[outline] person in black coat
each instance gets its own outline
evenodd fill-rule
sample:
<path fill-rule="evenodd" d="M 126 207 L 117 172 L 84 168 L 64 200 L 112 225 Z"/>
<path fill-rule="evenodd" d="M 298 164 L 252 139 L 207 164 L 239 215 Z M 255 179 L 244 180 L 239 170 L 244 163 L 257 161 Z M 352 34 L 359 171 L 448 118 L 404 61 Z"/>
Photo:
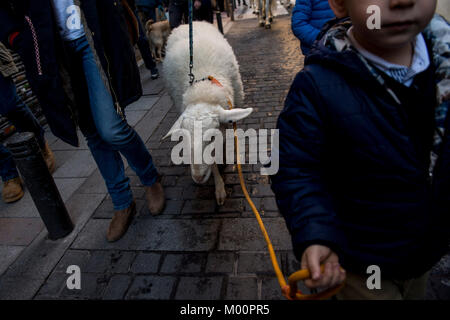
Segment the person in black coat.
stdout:
<path fill-rule="evenodd" d="M 76 125 L 79 125 L 106 184 L 114 205 L 115 213 L 106 235 L 109 241 L 116 241 L 125 233 L 135 213 L 135 204 L 128 179 L 125 175 L 121 154 L 126 158 L 132 169 L 136 172 L 145 188 L 149 209 L 152 214 L 160 213 L 164 205 L 164 196 L 158 173 L 152 162 L 152 158 L 138 134 L 126 122 L 123 109 L 142 95 L 140 76 L 125 20 L 125 10 L 120 1 L 112 0 L 81 1 L 77 0 L 18 0 L 16 1 L 1 1 L 0 6 L 0 39 L 7 43 L 20 54 L 25 66 L 28 80 L 39 101 L 52 132 L 65 142 L 78 146 Z"/>
<path fill-rule="evenodd" d="M 278 207 L 285 219 L 292 238 L 294 252 L 302 267 L 310 270 L 313 278 L 305 283 L 311 288 L 334 286 L 346 279 L 346 287 L 337 297 L 345 299 L 392 299 L 423 298 L 428 272 L 448 250 L 449 239 L 450 185 L 450 120 L 448 88 L 450 73 L 446 65 L 450 53 L 449 44 L 450 28 L 448 22 L 437 16 L 432 20 L 435 2 L 427 0 L 387 3 L 382 8 L 382 17 L 394 24 L 373 32 L 367 29 L 365 21 L 370 0 L 346 1 L 331 0 L 330 4 L 339 18 L 345 18 L 350 11 L 350 18 L 332 22 L 322 31 L 305 62 L 304 70 L 297 75 L 292 85 L 277 123 L 279 131 L 279 172 L 270 178 Z M 373 265 L 381 269 L 381 290 L 370 290 L 366 287 L 367 273 Z M 417 23 L 397 27 L 394 13 Z M 322 275 L 318 266 L 325 263 L 325 271 Z M 382 50 L 370 53 L 375 47 Z"/>
<path fill-rule="evenodd" d="M 194 21 L 205 21 L 211 23 L 213 23 L 213 12 L 212 7 L 211 0 L 195 0 L 193 4 L 194 8 L 193 15 Z"/>
<path fill-rule="evenodd" d="M 187 0 L 170 0 L 169 3 L 169 9 L 168 7 L 169 15 L 169 21 L 171 29 L 173 29 L 177 27 L 183 23 L 188 23 L 189 11 L 189 1 Z"/>

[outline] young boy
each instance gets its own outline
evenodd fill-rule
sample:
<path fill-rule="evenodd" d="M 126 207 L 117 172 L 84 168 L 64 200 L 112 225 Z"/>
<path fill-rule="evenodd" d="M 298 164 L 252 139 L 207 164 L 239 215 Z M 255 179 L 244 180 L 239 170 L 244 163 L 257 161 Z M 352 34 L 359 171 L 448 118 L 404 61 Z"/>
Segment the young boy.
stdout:
<path fill-rule="evenodd" d="M 328 287 L 346 281 L 346 285 L 337 297 L 343 299 L 400 299 L 423 298 L 428 271 L 448 251 L 450 199 L 450 117 L 448 111 L 450 100 L 450 71 L 448 67 L 450 52 L 450 27 L 442 17 L 434 16 L 437 0 L 329 0 L 330 6 L 340 20 L 323 33 L 307 58 L 304 70 L 298 74 L 293 83 L 278 121 L 280 133 L 280 170 L 271 180 L 280 211 L 284 216 L 292 238 L 294 252 L 302 267 L 310 270 L 313 278 L 305 282 L 309 288 Z M 381 29 L 369 29 L 367 24 L 369 5 L 377 5 L 381 11 Z M 366 282 L 376 269 L 380 267 L 381 289 L 370 290 Z M 325 273 L 320 273 L 319 264 L 325 264 Z M 368 283 L 377 285 L 377 280 Z"/>

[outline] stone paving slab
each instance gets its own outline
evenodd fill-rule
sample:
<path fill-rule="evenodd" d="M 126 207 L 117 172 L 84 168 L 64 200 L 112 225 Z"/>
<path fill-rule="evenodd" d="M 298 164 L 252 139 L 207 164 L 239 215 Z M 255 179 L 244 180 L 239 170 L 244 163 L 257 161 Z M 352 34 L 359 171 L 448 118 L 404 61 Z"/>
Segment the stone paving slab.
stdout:
<path fill-rule="evenodd" d="M 70 150 L 77 151 L 81 149 L 82 150 L 88 150 L 88 148 L 87 143 L 82 134 L 80 130 L 77 131 L 79 146 L 77 147 L 68 144 L 60 139 L 52 135 L 54 134 L 45 133 L 45 137 L 50 146 L 53 152 L 54 151 L 66 151 Z M 55 141 L 49 141 L 49 137 L 53 137 L 51 138 Z"/>
<path fill-rule="evenodd" d="M 78 151 L 72 155 L 68 161 L 67 161 L 59 168 L 54 172 L 53 177 L 58 178 L 72 178 L 89 177 L 97 167 L 95 162 L 89 150 L 84 150 L 82 151 Z M 78 165 L 82 163 L 84 165 Z"/>
<path fill-rule="evenodd" d="M 258 282 L 256 277 L 230 277 L 228 280 L 226 295 L 225 299 L 230 300 L 257 300 L 258 296 Z"/>
<path fill-rule="evenodd" d="M 6 245 L 27 246 L 31 243 L 38 233 L 40 233 L 44 226 L 40 218 L 0 218 L 0 245 Z"/>
<path fill-rule="evenodd" d="M 24 192 L 25 192 L 24 197 L 17 202 L 13 203 L 7 204 L 0 200 L 0 218 L 39 218 L 39 215 L 37 211 L 33 201 L 30 194 L 25 189 Z"/>
<path fill-rule="evenodd" d="M 80 186 L 84 183 L 86 179 L 84 178 L 54 178 L 54 180 L 58 189 L 62 199 L 64 202 L 68 200 L 74 193 L 74 192 L 78 190 Z"/>
<path fill-rule="evenodd" d="M 174 286 L 176 281 L 176 277 L 154 276 L 137 276 L 134 281 L 127 293 L 126 299 L 169 299 Z"/>
<path fill-rule="evenodd" d="M 112 243 L 107 242 L 105 236 L 110 219 L 94 219 L 89 221 L 85 228 L 79 235 L 71 248 L 93 250 L 98 249 L 105 250 L 109 249 L 126 250 L 179 251 L 207 251 L 213 248 L 216 242 L 220 221 L 212 219 L 204 220 L 180 220 L 155 219 L 149 218 L 133 222 L 125 236 L 119 241 Z"/>
<path fill-rule="evenodd" d="M 116 275 L 111 278 L 111 279 L 107 286 L 103 295 L 102 299 L 107 300 L 120 300 L 124 299 L 124 293 L 126 292 L 130 285 L 132 280 L 130 276 L 124 275 Z"/>
<path fill-rule="evenodd" d="M 136 132 L 139 134 L 143 141 L 147 141 L 159 124 L 169 110 L 172 102 L 169 96 L 166 95 L 161 97 L 158 101 L 153 107 L 145 116 L 135 127 Z"/>
<path fill-rule="evenodd" d="M 239 254 L 238 266 L 237 273 L 245 273 L 268 274 L 273 274 L 273 269 L 270 258 L 269 254 L 266 252 L 261 252 L 253 253 L 243 252 Z M 277 259 L 280 263 L 280 255 L 278 254 Z"/>
<path fill-rule="evenodd" d="M 43 230 L 23 252 L 20 256 L 8 269 L 1 278 L 18 277 L 24 277 L 32 279 L 45 279 L 63 255 L 95 209 L 103 199 L 103 195 L 74 195 L 66 204 L 68 210 L 75 226 L 74 231 L 64 238 L 54 241 L 48 239 L 46 230 Z"/>
<path fill-rule="evenodd" d="M 161 259 L 161 254 L 153 253 L 143 252 L 138 254 L 131 267 L 130 271 L 135 274 L 154 273 L 158 271 Z"/>
<path fill-rule="evenodd" d="M 161 97 L 157 96 L 142 96 L 140 99 L 133 103 L 128 106 L 127 107 L 125 111 L 126 113 L 127 118 L 128 120 L 128 115 L 130 112 L 137 111 L 147 111 L 151 109 L 159 99 Z M 151 82 L 150 85 L 152 85 Z"/>
<path fill-rule="evenodd" d="M 223 277 L 181 277 L 180 281 L 178 284 L 177 291 L 175 299 L 180 300 L 217 300 L 221 298 L 221 290 L 223 282 Z"/>
<path fill-rule="evenodd" d="M 206 259 L 206 254 L 194 253 L 192 254 L 167 254 L 162 265 L 161 269 L 161 273 L 170 273 L 174 274 L 175 273 L 179 274 L 190 273 L 197 273 L 201 272 L 202 268 Z"/>
<path fill-rule="evenodd" d="M 219 241 L 218 250 L 247 250 L 262 251 L 266 250 L 266 245 L 256 220 L 248 218 L 249 219 L 226 219 L 223 223 Z M 285 221 L 281 218 L 262 218 L 266 228 L 271 238 L 272 244 L 275 250 L 292 250 L 290 237 L 285 225 Z"/>
<path fill-rule="evenodd" d="M 0 245 L 0 274 L 1 274 L 6 271 L 7 267 L 15 261 L 15 260 L 20 254 L 25 247 L 23 246 L 12 246 Z"/>
<path fill-rule="evenodd" d="M 91 175 L 91 176 L 84 181 L 84 182 L 77 191 L 78 193 L 89 194 L 105 194 L 107 193 L 107 189 L 103 178 L 100 172 L 97 168 Z"/>
<path fill-rule="evenodd" d="M 208 273 L 224 273 L 231 274 L 235 268 L 236 263 L 235 254 L 234 252 L 219 252 L 215 251 L 208 254 L 206 267 L 205 272 Z"/>
<path fill-rule="evenodd" d="M 133 127 L 144 117 L 147 112 L 148 111 L 134 111 L 126 110 L 126 118 L 129 125 Z"/>
<path fill-rule="evenodd" d="M 27 300 L 32 299 L 42 284 L 42 280 L 31 279 L 19 277 L 13 278 L 5 278 L 1 277 L 0 280 L 0 300 Z"/>
<path fill-rule="evenodd" d="M 23 198 L 16 202 L 11 204 L 7 204 L 0 200 L 0 218 L 40 218 L 39 214 L 31 197 L 25 186 L 24 191 L 25 193 Z M 63 201 L 67 201 L 79 188 L 85 179 L 83 178 L 54 178 L 55 182 Z M 72 153 L 74 151 L 68 151 Z"/>

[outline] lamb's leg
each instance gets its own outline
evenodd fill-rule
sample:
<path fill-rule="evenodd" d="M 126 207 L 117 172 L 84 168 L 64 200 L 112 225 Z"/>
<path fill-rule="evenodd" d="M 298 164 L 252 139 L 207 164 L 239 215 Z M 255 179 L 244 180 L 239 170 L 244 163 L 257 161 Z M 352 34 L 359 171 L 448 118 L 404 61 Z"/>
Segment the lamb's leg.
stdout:
<path fill-rule="evenodd" d="M 217 164 L 213 164 L 212 167 L 212 171 L 214 178 L 215 186 L 215 190 L 216 200 L 218 205 L 223 205 L 225 201 L 227 194 L 226 195 L 225 185 L 222 177 L 220 174 Z"/>

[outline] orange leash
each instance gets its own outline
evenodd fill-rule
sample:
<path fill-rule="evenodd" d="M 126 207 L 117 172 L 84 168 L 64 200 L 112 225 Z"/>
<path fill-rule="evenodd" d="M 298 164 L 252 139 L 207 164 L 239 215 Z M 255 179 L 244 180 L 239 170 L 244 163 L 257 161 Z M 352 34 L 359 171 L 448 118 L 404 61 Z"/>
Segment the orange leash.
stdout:
<path fill-rule="evenodd" d="M 240 154 L 237 133 L 236 135 L 237 126 L 236 122 L 233 123 L 234 135 L 234 141 L 236 149 L 238 173 L 241 187 L 245 197 L 257 219 L 258 223 L 267 245 L 273 267 L 283 295 L 289 300 L 323 300 L 328 299 L 335 295 L 344 287 L 345 283 L 341 284 L 318 293 L 307 295 L 298 290 L 297 282 L 311 278 L 309 270 L 305 269 L 300 270 L 292 274 L 288 279 L 288 284 L 280 268 L 270 239 L 260 215 L 248 193 L 242 171 L 239 154 Z M 208 76 L 208 79 L 214 84 L 222 87 L 219 81 L 212 76 Z M 233 109 L 231 101 L 227 99 L 229 109 Z M 324 266 L 321 264 L 321 271 L 324 272 Z"/>

